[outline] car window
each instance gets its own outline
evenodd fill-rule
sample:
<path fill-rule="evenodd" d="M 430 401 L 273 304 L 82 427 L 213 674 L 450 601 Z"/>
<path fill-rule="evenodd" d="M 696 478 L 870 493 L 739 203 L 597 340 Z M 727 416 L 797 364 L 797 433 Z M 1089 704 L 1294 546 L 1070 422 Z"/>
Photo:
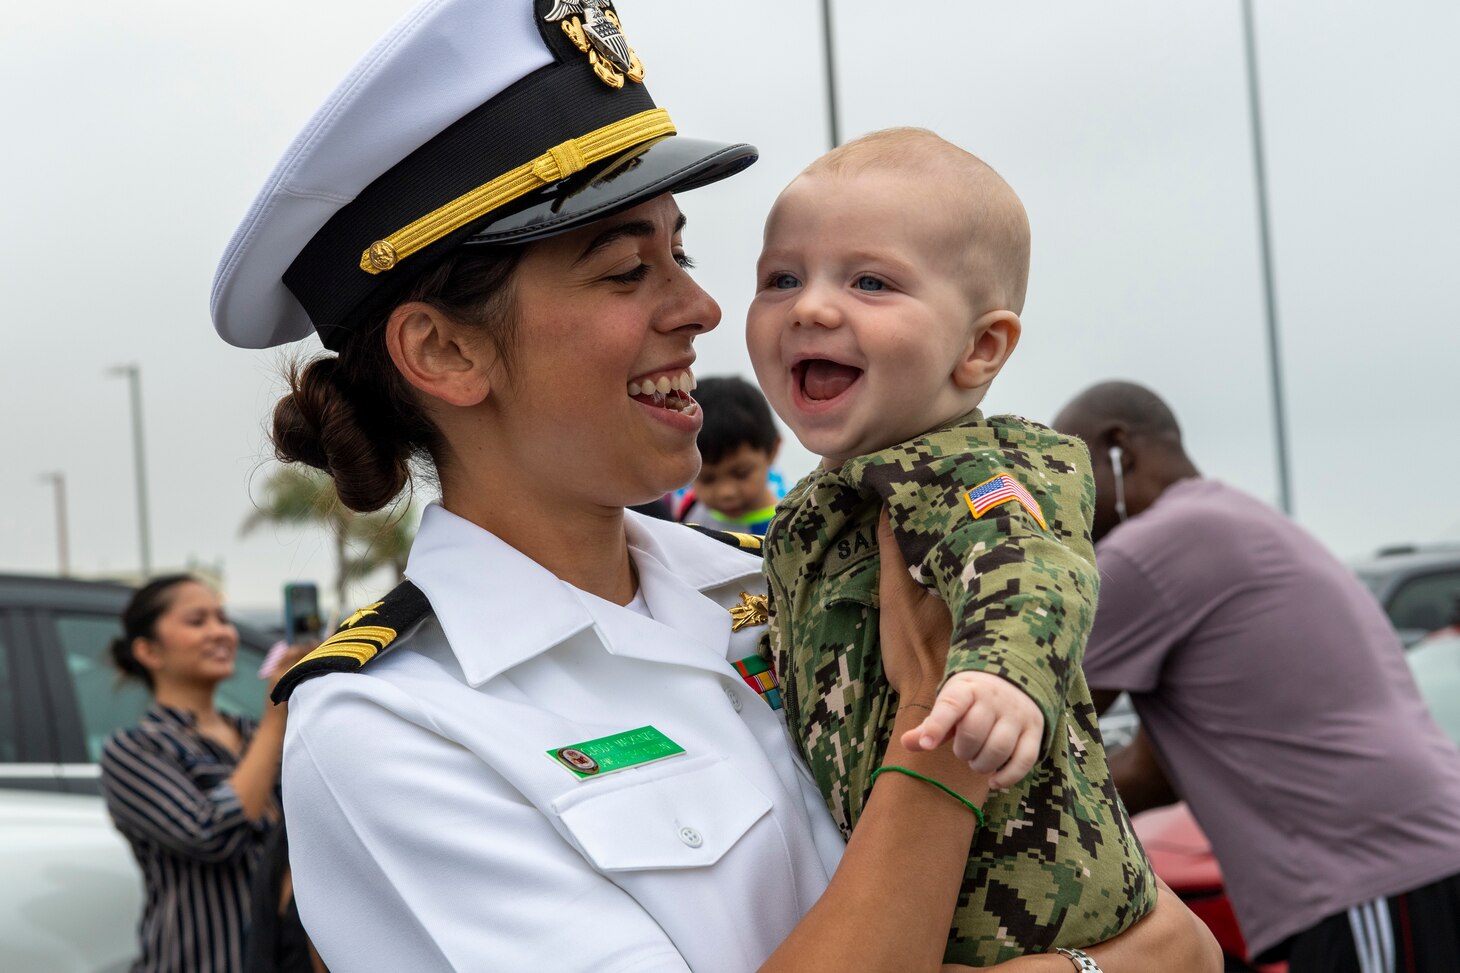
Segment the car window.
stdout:
<path fill-rule="evenodd" d="M 135 680 L 120 680 L 109 658 L 109 642 L 121 632 L 118 619 L 112 615 L 58 612 L 52 616 L 56 637 L 62 647 L 81 719 L 88 758 L 96 762 L 107 739 L 117 728 L 135 724 L 151 704 L 151 697 L 145 687 Z M 262 710 L 263 685 L 257 676 L 262 654 L 241 644 L 234 676 L 219 686 L 216 702 L 220 709 L 257 718 Z"/>
<path fill-rule="evenodd" d="M 65 654 L 65 660 L 81 719 L 88 757 L 92 762 L 99 759 L 102 746 L 113 730 L 134 723 L 150 707 L 150 696 L 145 687 L 134 680 L 118 679 L 118 671 L 109 661 L 109 643 L 122 632 L 119 622 L 114 615 L 58 613 L 52 616 L 56 637 Z"/>
<path fill-rule="evenodd" d="M 1409 579 L 1401 584 L 1389 601 L 1387 612 L 1395 628 L 1418 630 L 1428 632 L 1442 628 L 1449 624 L 1455 611 L 1455 600 L 1460 591 L 1460 571 L 1452 570 L 1428 574 Z"/>
<path fill-rule="evenodd" d="M 0 763 L 11 763 L 18 762 L 19 757 L 16 704 L 9 645 L 6 636 L 4 615 L 0 613 Z"/>

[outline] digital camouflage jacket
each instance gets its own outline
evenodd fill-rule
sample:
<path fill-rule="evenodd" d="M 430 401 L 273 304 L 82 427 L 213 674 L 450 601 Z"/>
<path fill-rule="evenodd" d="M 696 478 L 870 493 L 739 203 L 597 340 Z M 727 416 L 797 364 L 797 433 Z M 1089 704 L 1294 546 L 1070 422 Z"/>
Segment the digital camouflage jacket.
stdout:
<path fill-rule="evenodd" d="M 1155 905 L 1156 883 L 1109 775 L 1091 698 L 1079 664 L 1095 611 L 1098 578 L 1090 533 L 1095 495 L 1087 451 L 1078 441 L 1014 416 L 983 417 L 977 411 L 941 430 L 808 476 L 783 501 L 764 541 L 771 602 L 769 653 L 779 678 L 790 727 L 844 836 L 855 827 L 888 741 L 898 704 L 883 674 L 878 643 L 876 530 L 881 506 L 887 505 L 898 546 L 916 577 L 950 606 L 953 622 L 947 673 L 972 670 L 997 673 L 1023 688 L 1041 706 L 1046 728 L 1040 762 L 1023 782 L 986 800 L 986 826 L 975 838 L 946 955 L 948 961 L 983 966 L 1052 947 L 1092 945 L 1126 929 Z"/>

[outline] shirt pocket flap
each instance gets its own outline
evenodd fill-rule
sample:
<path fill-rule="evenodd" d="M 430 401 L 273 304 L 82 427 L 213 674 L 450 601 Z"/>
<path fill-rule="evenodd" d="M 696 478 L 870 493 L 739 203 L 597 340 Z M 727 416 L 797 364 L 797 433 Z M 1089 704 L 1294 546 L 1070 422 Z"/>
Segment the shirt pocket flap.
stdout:
<path fill-rule="evenodd" d="M 874 558 L 861 562 L 838 575 L 821 582 L 824 586 L 823 605 L 829 606 L 841 603 L 852 603 L 874 608 L 878 607 L 879 591 L 879 562 Z"/>
<path fill-rule="evenodd" d="M 725 759 L 712 757 L 681 765 L 670 773 L 626 777 L 621 786 L 588 792 L 554 802 L 560 819 L 586 856 L 601 872 L 703 867 L 716 863 L 771 807 L 771 802 Z"/>

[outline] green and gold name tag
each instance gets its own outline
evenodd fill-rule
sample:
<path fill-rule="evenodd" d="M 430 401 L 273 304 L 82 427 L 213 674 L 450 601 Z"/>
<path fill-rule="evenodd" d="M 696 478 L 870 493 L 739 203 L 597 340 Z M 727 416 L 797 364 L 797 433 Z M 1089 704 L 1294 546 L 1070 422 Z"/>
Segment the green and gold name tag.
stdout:
<path fill-rule="evenodd" d="M 672 757 L 684 753 L 684 749 L 651 725 L 596 739 L 544 751 L 550 758 L 565 767 L 579 779 L 594 777 Z"/>

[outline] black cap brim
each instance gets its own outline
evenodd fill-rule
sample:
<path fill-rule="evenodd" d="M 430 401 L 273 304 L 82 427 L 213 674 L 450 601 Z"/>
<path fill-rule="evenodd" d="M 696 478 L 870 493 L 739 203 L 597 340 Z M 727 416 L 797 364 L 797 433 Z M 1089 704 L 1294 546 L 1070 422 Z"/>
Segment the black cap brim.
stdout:
<path fill-rule="evenodd" d="M 743 170 L 758 159 L 758 149 L 743 143 L 730 144 L 675 135 L 641 145 L 590 167 L 572 177 L 536 191 L 493 213 L 485 225 L 481 225 L 460 245 L 483 245 L 521 243 L 557 235 L 612 215 L 663 194 L 683 192 L 724 179 Z"/>

